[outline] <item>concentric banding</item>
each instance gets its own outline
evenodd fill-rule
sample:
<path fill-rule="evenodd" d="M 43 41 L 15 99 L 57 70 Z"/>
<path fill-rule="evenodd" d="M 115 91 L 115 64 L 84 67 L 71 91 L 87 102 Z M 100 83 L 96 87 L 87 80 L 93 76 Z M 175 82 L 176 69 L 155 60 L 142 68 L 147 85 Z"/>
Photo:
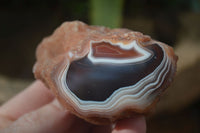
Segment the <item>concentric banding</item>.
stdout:
<path fill-rule="evenodd" d="M 66 99 L 66 101 L 71 102 L 71 104 L 74 108 L 75 110 L 81 114 L 87 113 L 89 110 L 90 114 L 98 114 L 106 116 L 110 116 L 110 113 L 114 114 L 121 110 L 122 110 L 127 107 L 132 107 L 138 109 L 143 109 L 149 106 L 153 101 L 157 95 L 153 93 L 156 90 L 161 86 L 164 81 L 165 78 L 168 73 L 171 66 L 171 62 L 170 62 L 164 49 L 161 45 L 156 45 L 160 47 L 163 53 L 163 57 L 161 62 L 154 71 L 149 74 L 135 84 L 130 86 L 127 86 L 116 89 L 110 97 L 103 101 L 94 101 L 82 100 L 75 95 L 68 87 L 66 83 L 66 78 L 67 74 L 70 64 L 66 62 L 66 65 L 62 71 L 60 73 L 58 79 L 58 85 L 61 92 L 62 97 Z M 136 41 L 134 41 L 130 44 L 126 44 L 126 47 L 123 48 L 124 44 L 118 43 L 112 44 L 111 42 L 103 40 L 106 42 L 108 42 L 113 45 L 117 45 L 121 48 L 127 50 L 133 48 L 134 48 L 140 52 L 142 56 L 137 59 L 131 59 L 127 60 L 119 59 L 124 63 L 134 63 L 143 62 L 147 60 L 153 56 L 153 53 L 152 53 L 145 48 L 145 49 L 139 45 L 138 45 Z M 92 56 L 92 51 L 90 48 L 90 51 L 88 55 L 88 59 L 89 59 L 94 63 L 111 63 L 109 62 L 116 63 L 121 63 L 119 60 L 115 59 L 97 59 L 93 57 Z M 91 45 L 93 43 L 97 43 L 99 42 L 91 41 Z M 155 45 L 157 44 L 153 44 L 151 45 Z"/>

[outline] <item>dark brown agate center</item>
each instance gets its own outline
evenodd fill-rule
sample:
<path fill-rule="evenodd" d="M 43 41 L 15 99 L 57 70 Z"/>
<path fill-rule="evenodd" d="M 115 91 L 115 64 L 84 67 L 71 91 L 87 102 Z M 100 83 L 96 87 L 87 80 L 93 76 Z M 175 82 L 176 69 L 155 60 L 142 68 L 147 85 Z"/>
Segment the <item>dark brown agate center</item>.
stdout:
<path fill-rule="evenodd" d="M 153 44 L 145 47 L 145 48 L 152 53 L 152 56 L 146 60 L 143 60 L 139 62 L 127 63 L 119 64 L 111 63 L 105 63 L 96 64 L 89 60 L 88 56 L 86 56 L 81 59 L 72 62 L 69 67 L 67 72 L 66 81 L 68 88 L 74 94 L 80 99 L 86 101 L 104 101 L 112 95 L 114 91 L 118 90 L 120 88 L 130 86 L 135 84 L 139 81 L 144 78 L 155 70 L 160 64 L 164 56 L 162 48 L 157 44 Z M 114 46 L 110 44 L 106 44 L 106 48 L 104 43 L 96 44 L 92 47 L 94 58 L 113 58 L 117 59 L 136 58 L 142 55 L 133 49 L 129 50 L 122 49 L 118 46 Z"/>

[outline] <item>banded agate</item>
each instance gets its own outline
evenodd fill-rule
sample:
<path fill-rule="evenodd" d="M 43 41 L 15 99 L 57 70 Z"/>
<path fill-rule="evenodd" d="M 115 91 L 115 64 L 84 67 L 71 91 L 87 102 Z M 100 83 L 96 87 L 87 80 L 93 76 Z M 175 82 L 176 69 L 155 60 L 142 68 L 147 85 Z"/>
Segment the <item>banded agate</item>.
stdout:
<path fill-rule="evenodd" d="M 103 27 L 90 26 L 78 21 L 68 22 L 63 24 L 49 37 L 44 39 L 38 47 L 37 50 L 37 61 L 34 67 L 34 73 L 36 78 L 42 80 L 54 93 L 62 105 L 72 112 L 74 114 L 90 122 L 97 124 L 105 124 L 134 115 L 137 113 L 146 113 L 153 107 L 160 97 L 161 95 L 171 82 L 175 74 L 177 57 L 174 53 L 171 47 L 163 43 L 153 40 L 148 36 L 126 29 L 111 29 Z"/>

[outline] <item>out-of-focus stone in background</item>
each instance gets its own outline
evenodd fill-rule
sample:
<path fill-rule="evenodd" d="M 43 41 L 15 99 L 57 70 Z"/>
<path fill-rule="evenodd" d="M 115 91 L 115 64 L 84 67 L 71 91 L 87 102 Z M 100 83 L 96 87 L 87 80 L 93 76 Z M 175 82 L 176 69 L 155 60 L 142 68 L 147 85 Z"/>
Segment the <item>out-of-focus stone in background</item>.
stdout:
<path fill-rule="evenodd" d="M 123 10 L 121 23 L 121 27 L 123 27 L 142 32 L 149 35 L 158 40 L 166 43 L 174 47 L 176 54 L 179 56 L 177 74 L 173 83 L 163 96 L 156 107 L 147 117 L 147 129 L 149 133 L 200 133 L 200 46 L 200 4 L 199 0 L 183 1 L 176 0 L 172 1 L 162 0 L 163 1 L 153 0 L 134 1 L 128 0 L 123 0 Z M 68 1 L 62 0 L 46 0 L 42 1 L 36 0 L 5 0 L 0 2 L 0 58 L 0 104 L 2 104 L 25 88 L 34 80 L 32 72 L 32 67 L 35 61 L 35 50 L 38 44 L 44 37 L 50 35 L 63 21 L 80 20 L 90 24 L 92 23 L 90 16 L 92 9 L 90 2 L 94 0 L 79 0 L 75 1 L 69 0 Z"/>

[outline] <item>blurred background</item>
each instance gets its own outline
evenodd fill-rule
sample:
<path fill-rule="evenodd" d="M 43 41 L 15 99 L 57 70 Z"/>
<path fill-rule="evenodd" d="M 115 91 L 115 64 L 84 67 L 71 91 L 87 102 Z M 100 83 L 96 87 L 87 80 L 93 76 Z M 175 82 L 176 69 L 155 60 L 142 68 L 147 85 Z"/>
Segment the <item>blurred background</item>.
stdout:
<path fill-rule="evenodd" d="M 179 57 L 177 74 L 173 83 L 166 92 L 157 106 L 147 117 L 147 133 L 200 133 L 200 0 L 1 0 L 0 3 L 0 73 L 0 105 L 6 101 L 11 97 L 23 89 L 34 80 L 32 72 L 32 67 L 35 61 L 35 50 L 38 44 L 45 37 L 49 35 L 60 25 L 65 21 L 80 20 L 86 23 L 94 25 L 104 25 L 112 28 L 123 27 L 149 35 L 153 38 L 166 43 L 174 47 L 176 53 Z"/>

